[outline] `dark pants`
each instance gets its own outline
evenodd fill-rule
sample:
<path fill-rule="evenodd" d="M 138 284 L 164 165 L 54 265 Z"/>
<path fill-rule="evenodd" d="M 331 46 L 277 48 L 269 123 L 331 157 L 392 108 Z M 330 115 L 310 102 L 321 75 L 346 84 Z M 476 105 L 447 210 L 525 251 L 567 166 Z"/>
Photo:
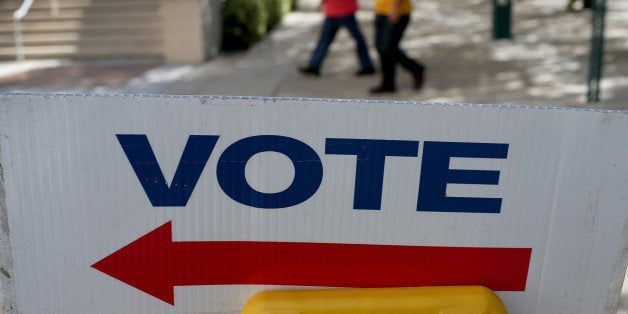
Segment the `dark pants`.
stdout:
<path fill-rule="evenodd" d="M 320 69 L 321 66 L 330 45 L 333 41 L 337 32 L 342 25 L 350 32 L 356 43 L 356 50 L 362 69 L 372 69 L 373 67 L 368 51 L 366 42 L 360 30 L 354 15 L 348 15 L 348 16 L 325 18 L 318 43 L 312 55 L 309 63 L 309 67 L 315 69 Z"/>
<path fill-rule="evenodd" d="M 387 89 L 395 89 L 395 68 L 397 63 L 400 63 L 404 68 L 412 73 L 416 77 L 422 75 L 424 68 L 422 64 L 408 57 L 399 47 L 401 39 L 410 19 L 409 15 L 402 15 L 397 23 L 391 24 L 386 15 L 376 15 L 375 22 L 375 42 L 380 59 L 382 70 L 382 81 L 381 86 Z"/>

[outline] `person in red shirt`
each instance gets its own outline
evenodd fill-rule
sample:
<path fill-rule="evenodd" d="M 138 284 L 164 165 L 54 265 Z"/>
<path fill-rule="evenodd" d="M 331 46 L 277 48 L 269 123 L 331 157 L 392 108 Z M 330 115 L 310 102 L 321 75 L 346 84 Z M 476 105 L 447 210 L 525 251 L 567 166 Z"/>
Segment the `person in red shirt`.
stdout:
<path fill-rule="evenodd" d="M 317 45 L 310 59 L 307 67 L 300 67 L 299 71 L 305 74 L 320 75 L 321 66 L 330 46 L 333 41 L 338 30 L 342 27 L 346 28 L 356 42 L 356 51 L 361 67 L 356 73 L 356 75 L 367 75 L 375 73 L 375 70 L 368 52 L 367 44 L 360 30 L 355 17 L 355 13 L 358 7 L 356 0 L 322 0 L 321 5 L 325 14 L 325 18 Z"/>

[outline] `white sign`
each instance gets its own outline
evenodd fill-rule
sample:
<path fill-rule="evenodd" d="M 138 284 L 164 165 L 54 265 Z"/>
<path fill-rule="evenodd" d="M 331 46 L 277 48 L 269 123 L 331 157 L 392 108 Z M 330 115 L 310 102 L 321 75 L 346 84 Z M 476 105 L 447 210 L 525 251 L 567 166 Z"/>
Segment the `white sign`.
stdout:
<path fill-rule="evenodd" d="M 237 312 L 255 292 L 280 287 L 378 287 L 444 285 L 484 285 L 496 291 L 511 313 L 611 313 L 617 302 L 626 265 L 628 214 L 628 116 L 627 112 L 505 106 L 344 100 L 154 96 L 85 96 L 0 94 L 0 160 L 4 173 L 16 307 L 20 313 L 196 313 Z"/>

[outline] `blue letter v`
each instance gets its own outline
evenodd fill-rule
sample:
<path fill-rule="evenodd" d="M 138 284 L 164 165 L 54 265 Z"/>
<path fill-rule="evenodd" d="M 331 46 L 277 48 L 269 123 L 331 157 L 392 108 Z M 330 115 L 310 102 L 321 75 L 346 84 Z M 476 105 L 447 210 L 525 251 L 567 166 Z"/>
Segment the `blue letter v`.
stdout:
<path fill-rule="evenodd" d="M 154 207 L 169 206 L 185 207 L 211 154 L 219 136 L 190 135 L 188 139 L 170 186 L 168 186 L 146 135 L 142 134 L 116 134 L 117 138 L 142 186 L 151 203 Z"/>

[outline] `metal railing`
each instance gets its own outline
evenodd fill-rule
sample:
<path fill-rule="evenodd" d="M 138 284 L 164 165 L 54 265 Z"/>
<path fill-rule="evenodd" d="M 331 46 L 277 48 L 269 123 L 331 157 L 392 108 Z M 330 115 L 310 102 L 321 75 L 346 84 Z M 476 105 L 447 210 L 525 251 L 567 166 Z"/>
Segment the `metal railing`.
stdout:
<path fill-rule="evenodd" d="M 18 10 L 15 11 L 13 15 L 14 35 L 16 54 L 16 59 L 20 61 L 25 60 L 25 55 L 23 34 L 22 25 L 22 20 L 28 13 L 34 1 L 35 0 L 24 0 L 24 1 Z M 58 0 L 50 0 L 51 16 L 57 16 L 59 12 L 59 5 Z"/>
<path fill-rule="evenodd" d="M 13 15 L 14 34 L 16 54 L 16 59 L 20 61 L 25 60 L 25 54 L 23 42 L 22 20 L 28 13 L 33 2 L 33 0 L 24 0 L 24 1 L 18 10 L 15 11 Z"/>

